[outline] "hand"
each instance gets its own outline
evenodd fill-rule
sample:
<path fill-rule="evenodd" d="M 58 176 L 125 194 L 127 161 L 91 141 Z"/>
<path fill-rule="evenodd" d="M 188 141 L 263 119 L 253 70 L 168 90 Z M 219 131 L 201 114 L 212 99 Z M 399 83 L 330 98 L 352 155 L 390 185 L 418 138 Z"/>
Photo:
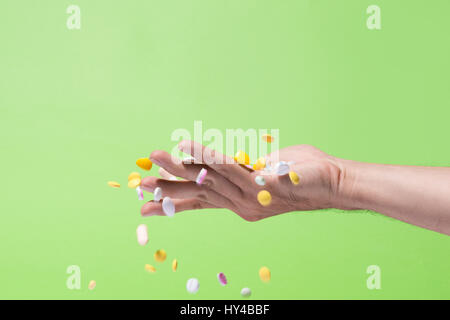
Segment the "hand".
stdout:
<path fill-rule="evenodd" d="M 292 146 L 278 151 L 278 161 L 294 162 L 290 167 L 291 171 L 296 172 L 300 178 L 300 182 L 297 186 L 291 182 L 289 175 L 279 176 L 275 174 L 263 175 L 267 182 L 263 187 L 255 183 L 255 177 L 263 172 L 250 170 L 238 164 L 229 158 L 192 141 L 181 141 L 178 148 L 185 153 L 195 157 L 201 154 L 201 159 L 195 159 L 202 164 L 183 163 L 166 152 L 160 150 L 152 152 L 150 159 L 166 171 L 163 176 L 168 179 L 168 173 L 184 179 L 177 181 L 152 177 L 147 177 L 142 180 L 141 186 L 145 191 L 153 192 L 156 187 L 161 187 L 164 196 L 172 197 L 177 212 L 207 208 L 226 208 L 231 210 L 247 221 L 255 221 L 282 213 L 293 211 L 321 209 L 339 206 L 339 187 L 342 170 L 337 159 L 309 145 L 302 145 Z M 164 215 L 161 202 L 150 201 L 143 205 L 141 212 L 143 216 Z M 269 206 L 262 206 L 257 199 L 257 193 L 262 190 L 268 190 L 273 198 Z M 194 183 L 201 168 L 205 168 L 209 171 L 202 185 Z M 222 164 L 212 163 L 211 158 L 206 159 L 206 155 L 210 155 L 216 159 L 220 159 Z M 269 154 L 265 158 L 273 165 L 274 154 Z"/>

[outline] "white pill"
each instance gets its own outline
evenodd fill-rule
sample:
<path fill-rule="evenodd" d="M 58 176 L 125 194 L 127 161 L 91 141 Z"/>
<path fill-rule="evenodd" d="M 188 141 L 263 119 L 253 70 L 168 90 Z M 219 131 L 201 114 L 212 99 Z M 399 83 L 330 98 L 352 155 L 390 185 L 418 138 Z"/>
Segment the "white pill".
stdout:
<path fill-rule="evenodd" d="M 199 289 L 199 283 L 198 279 L 194 278 L 192 278 L 187 281 L 186 288 L 189 293 L 195 294 Z"/>
<path fill-rule="evenodd" d="M 243 288 L 241 291 L 241 295 L 244 297 L 249 297 L 251 294 L 251 290 L 248 288 Z"/>
<path fill-rule="evenodd" d="M 159 187 L 157 187 L 154 191 L 154 200 L 155 202 L 159 202 L 161 200 L 162 196 L 162 189 Z"/>
<path fill-rule="evenodd" d="M 170 197 L 164 197 L 162 204 L 162 208 L 165 214 L 170 217 L 173 217 L 175 213 L 175 206 L 173 202 Z"/>
<path fill-rule="evenodd" d="M 290 168 L 289 164 L 283 161 L 280 161 L 275 165 L 274 170 L 277 175 L 285 175 L 289 173 L 290 169 Z"/>
<path fill-rule="evenodd" d="M 256 176 L 255 179 L 255 181 L 258 185 L 263 186 L 264 186 L 266 182 L 265 181 L 264 177 L 260 176 Z"/>
<path fill-rule="evenodd" d="M 143 246 L 144 245 L 148 243 L 148 230 L 146 225 L 144 224 L 142 224 L 138 226 L 136 231 L 137 235 L 137 239 L 139 244 Z"/>

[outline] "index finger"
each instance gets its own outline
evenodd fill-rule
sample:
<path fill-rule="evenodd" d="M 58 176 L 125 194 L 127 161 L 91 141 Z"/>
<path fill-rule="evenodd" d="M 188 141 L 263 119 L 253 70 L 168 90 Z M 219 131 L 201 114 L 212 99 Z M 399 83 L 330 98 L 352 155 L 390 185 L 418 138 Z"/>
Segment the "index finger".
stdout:
<path fill-rule="evenodd" d="M 197 160 L 202 162 L 235 184 L 239 186 L 245 185 L 251 178 L 249 172 L 231 158 L 220 153 L 215 150 L 210 149 L 197 142 L 188 140 L 183 140 L 177 145 L 182 152 L 189 154 Z"/>

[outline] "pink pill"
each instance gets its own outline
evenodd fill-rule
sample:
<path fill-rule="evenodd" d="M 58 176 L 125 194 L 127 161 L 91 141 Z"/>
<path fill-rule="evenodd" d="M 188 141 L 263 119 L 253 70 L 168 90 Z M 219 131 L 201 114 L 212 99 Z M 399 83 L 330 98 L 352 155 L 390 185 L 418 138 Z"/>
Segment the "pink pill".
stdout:
<path fill-rule="evenodd" d="M 202 184 L 206 176 L 208 171 L 206 170 L 208 169 L 202 168 L 198 175 L 196 179 L 196 183 L 198 184 Z"/>
<path fill-rule="evenodd" d="M 220 284 L 224 286 L 227 284 L 227 280 L 225 275 L 223 275 L 225 274 L 221 272 L 217 274 L 217 277 Z"/>
<path fill-rule="evenodd" d="M 142 189 L 138 186 L 136 189 L 136 191 L 138 195 L 138 199 L 140 200 L 144 200 L 144 197 Z"/>

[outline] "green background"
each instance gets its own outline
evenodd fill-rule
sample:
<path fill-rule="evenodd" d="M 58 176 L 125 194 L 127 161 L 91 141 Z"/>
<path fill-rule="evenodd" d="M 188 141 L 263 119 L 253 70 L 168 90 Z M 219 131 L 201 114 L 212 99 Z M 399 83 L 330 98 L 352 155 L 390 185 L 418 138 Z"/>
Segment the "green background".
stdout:
<path fill-rule="evenodd" d="M 275 0 L 119 1 L 93 0 L 37 1 L 1 0 L 0 5 L 0 192 L 0 298 L 120 299 L 239 299 L 241 287 L 251 287 L 254 299 L 335 299 L 450 298 L 450 237 L 386 218 L 377 214 L 338 211 L 291 213 L 250 224 L 226 210 L 181 213 L 171 220 L 163 217 L 141 218 L 135 191 L 126 187 L 127 175 L 137 168 L 134 161 L 156 149 L 172 150 L 171 132 L 180 127 L 193 131 L 193 120 L 202 120 L 205 128 L 280 128 L 280 147 L 303 143 L 312 144 L 335 156 L 362 161 L 416 165 L 449 166 L 450 69 L 449 0 L 417 1 L 356 0 L 326 1 Z M 382 30 L 369 31 L 366 26 L 366 8 L 373 3 L 381 6 Z M 79 264 L 82 275 L 82 290 L 66 289 L 66 267 Z M 381 290 L 366 289 L 366 268 L 372 264 L 381 266 Z M 66 29 L 67 7 L 72 3 L 81 7 L 81 30 Z M 142 248 L 136 241 L 135 229 L 140 222 L 149 224 L 150 244 Z M 200 279 L 200 292 L 193 296 L 186 293 L 185 284 L 190 276 Z M 265 264 L 272 270 L 272 281 L 266 285 L 259 280 L 258 269 Z M 153 261 L 153 252 L 161 247 L 168 252 L 168 260 L 161 265 Z M 216 272 L 225 272 L 230 284 L 221 288 L 216 279 Z M 158 271 L 151 275 L 143 269 L 146 262 L 155 265 Z M 110 180 L 122 182 L 122 189 L 112 189 L 105 184 Z M 169 267 L 173 257 L 179 260 L 179 270 L 174 274 Z M 91 279 L 97 280 L 97 288 L 90 292 L 86 286 Z"/>

